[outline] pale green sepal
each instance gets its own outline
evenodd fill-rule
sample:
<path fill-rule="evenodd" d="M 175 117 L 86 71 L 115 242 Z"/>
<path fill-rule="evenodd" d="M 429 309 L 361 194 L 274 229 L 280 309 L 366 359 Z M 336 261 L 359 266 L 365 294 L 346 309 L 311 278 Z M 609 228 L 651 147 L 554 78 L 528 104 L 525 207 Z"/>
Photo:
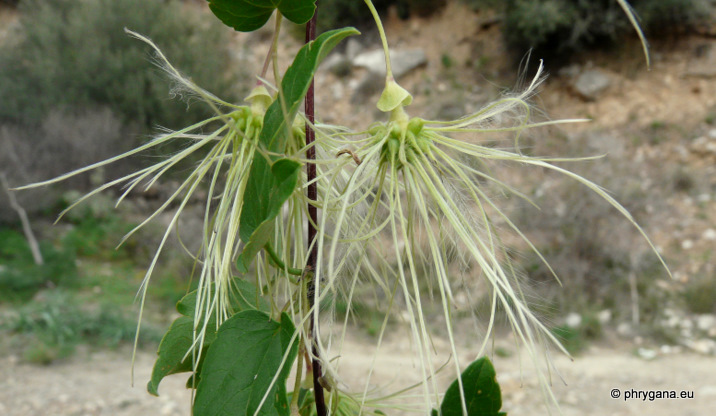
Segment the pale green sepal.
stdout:
<path fill-rule="evenodd" d="M 262 84 L 263 85 L 259 85 L 252 89 L 251 93 L 243 100 L 251 104 L 251 107 L 254 113 L 260 115 L 262 118 L 266 111 L 273 101 L 274 99 L 268 91 L 266 87 Z"/>
<path fill-rule="evenodd" d="M 400 106 L 407 106 L 411 104 L 413 98 L 411 94 L 392 79 L 387 79 L 385 87 L 377 104 L 378 109 L 383 112 L 389 112 Z"/>

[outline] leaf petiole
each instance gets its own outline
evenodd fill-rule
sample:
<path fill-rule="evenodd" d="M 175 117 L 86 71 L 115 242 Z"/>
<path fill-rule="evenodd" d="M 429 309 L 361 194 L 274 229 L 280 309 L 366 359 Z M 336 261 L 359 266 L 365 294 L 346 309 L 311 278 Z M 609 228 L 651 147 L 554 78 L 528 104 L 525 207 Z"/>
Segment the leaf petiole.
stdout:
<path fill-rule="evenodd" d="M 274 265 L 280 269 L 285 271 L 289 274 L 295 276 L 303 276 L 303 270 L 296 268 L 288 267 L 285 263 L 280 257 L 273 247 L 269 241 L 264 247 L 264 248 L 268 254 L 271 261 Z M 297 280 L 289 278 L 292 283 L 297 284 Z"/>

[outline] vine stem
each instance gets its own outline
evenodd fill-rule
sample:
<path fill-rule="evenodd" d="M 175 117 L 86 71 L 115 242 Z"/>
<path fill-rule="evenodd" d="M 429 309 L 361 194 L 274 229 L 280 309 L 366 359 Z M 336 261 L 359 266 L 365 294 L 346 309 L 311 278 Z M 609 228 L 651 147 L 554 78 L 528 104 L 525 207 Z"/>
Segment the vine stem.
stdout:
<path fill-rule="evenodd" d="M 364 0 L 365 3 L 369 8 L 378 29 L 382 44 L 385 56 L 386 66 L 386 78 L 392 80 L 393 78 L 390 53 L 386 35 L 380 17 L 371 0 Z"/>
<path fill-rule="evenodd" d="M 278 45 L 278 39 L 280 31 L 281 26 L 282 16 L 280 13 L 277 13 L 275 21 L 275 28 L 272 42 L 270 47 L 265 58 L 260 77 L 257 81 L 257 86 L 263 84 L 262 78 L 265 78 L 270 64 L 273 59 L 274 65 L 274 73 L 275 75 L 277 70 L 276 65 L 276 60 Z M 276 85 L 280 85 L 279 79 L 275 79 Z"/>
<path fill-rule="evenodd" d="M 308 244 L 310 248 L 307 261 L 306 270 L 316 271 L 317 267 L 317 246 L 315 242 L 317 231 L 314 224 L 318 224 L 318 215 L 317 208 L 312 202 L 317 200 L 317 185 L 315 181 L 317 172 L 315 163 L 310 162 L 316 158 L 315 147 L 311 145 L 315 139 L 315 133 L 311 126 L 315 124 L 315 110 L 314 99 L 315 95 L 314 80 L 312 80 L 305 98 L 306 132 L 307 160 L 307 180 L 309 184 L 307 190 L 309 219 L 308 220 Z M 317 333 L 316 328 L 317 323 L 315 319 L 310 319 L 309 324 L 311 340 L 311 348 L 313 353 L 311 359 L 315 401 L 317 416 L 328 416 L 325 402 L 323 385 L 319 382 L 322 375 L 321 363 L 318 359 Z M 316 17 L 318 10 L 318 0 L 316 6 L 316 11 L 306 26 L 306 44 L 316 39 Z M 315 273 L 311 273 L 312 276 L 307 284 L 309 311 L 314 307 L 315 287 Z"/>

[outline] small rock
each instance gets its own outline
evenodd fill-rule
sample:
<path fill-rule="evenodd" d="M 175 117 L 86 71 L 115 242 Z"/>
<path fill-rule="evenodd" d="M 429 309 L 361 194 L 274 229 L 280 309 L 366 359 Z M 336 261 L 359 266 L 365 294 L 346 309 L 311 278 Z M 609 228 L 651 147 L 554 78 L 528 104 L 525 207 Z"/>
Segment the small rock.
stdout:
<path fill-rule="evenodd" d="M 663 345 L 659 348 L 659 352 L 664 355 L 671 354 L 673 351 L 673 347 L 669 345 Z"/>
<path fill-rule="evenodd" d="M 384 54 L 383 50 L 377 49 L 379 50 L 368 51 L 370 52 L 364 52 L 358 55 L 353 59 L 352 63 L 354 66 L 361 67 L 365 68 L 372 72 L 385 74 L 385 63 Z"/>
<path fill-rule="evenodd" d="M 419 49 L 414 50 L 404 51 L 396 51 L 396 55 L 391 55 L 392 65 L 392 69 L 395 77 L 398 78 L 416 68 L 423 66 L 427 64 L 427 58 L 423 50 Z"/>
<path fill-rule="evenodd" d="M 597 318 L 600 323 L 600 324 L 604 325 L 610 322 L 612 317 L 612 311 L 609 309 L 604 309 L 597 314 Z"/>
<path fill-rule="evenodd" d="M 708 229 L 703 232 L 702 237 L 703 239 L 711 241 L 716 240 L 716 230 L 712 229 Z"/>
<path fill-rule="evenodd" d="M 710 331 L 714 327 L 716 326 L 716 316 L 709 314 L 703 314 L 698 316 L 696 325 L 699 330 L 706 332 Z"/>
<path fill-rule="evenodd" d="M 666 319 L 662 321 L 662 325 L 669 328 L 674 328 L 679 325 L 680 319 L 679 317 L 675 316 L 671 316 Z"/>
<path fill-rule="evenodd" d="M 611 84 L 611 80 L 609 76 L 603 72 L 597 69 L 592 69 L 584 72 L 577 77 L 572 86 L 577 93 L 586 100 L 591 101 L 596 99 L 600 93 L 607 89 Z"/>
<path fill-rule="evenodd" d="M 716 155 L 716 139 L 705 136 L 702 136 L 697 138 L 692 142 L 691 147 L 692 152 L 702 155 L 708 156 L 709 155 Z"/>
<path fill-rule="evenodd" d="M 565 323 L 568 327 L 573 328 L 577 328 L 581 325 L 582 321 L 582 317 L 578 314 L 573 312 L 573 313 L 568 314 L 566 318 L 565 319 Z"/>
<path fill-rule="evenodd" d="M 416 68 L 425 65 L 427 61 L 426 55 L 422 49 L 415 49 L 413 50 L 395 50 L 391 51 L 391 60 L 393 75 L 396 79 Z M 371 71 L 385 76 L 385 58 L 383 49 L 379 49 L 362 53 L 355 57 L 352 63 L 354 66 L 363 67 Z"/>
<path fill-rule="evenodd" d="M 352 103 L 362 104 L 368 101 L 372 96 L 380 93 L 385 85 L 385 79 L 384 75 L 369 71 L 361 80 L 356 87 L 352 97 Z"/>
<path fill-rule="evenodd" d="M 348 59 L 352 61 L 360 54 L 363 48 L 362 44 L 358 40 L 353 37 L 348 39 L 346 47 L 345 54 Z"/>
<path fill-rule="evenodd" d="M 639 348 L 637 351 L 637 355 L 641 358 L 647 360 L 652 360 L 657 357 L 658 353 L 654 350 L 645 348 Z"/>
<path fill-rule="evenodd" d="M 625 337 L 629 336 L 633 333 L 632 328 L 630 324 L 626 322 L 621 322 L 617 327 L 617 333 L 622 336 L 626 336 Z"/>
<path fill-rule="evenodd" d="M 677 145 L 674 149 L 674 151 L 678 154 L 682 161 L 687 161 L 690 154 L 688 150 L 685 146 L 681 145 Z"/>
<path fill-rule="evenodd" d="M 692 248 L 693 248 L 694 244 L 692 240 L 688 240 L 688 239 L 681 242 L 681 248 L 684 250 L 688 250 Z"/>
<path fill-rule="evenodd" d="M 330 89 L 334 100 L 339 100 L 343 98 L 345 94 L 344 87 L 342 83 L 331 83 Z"/>
<path fill-rule="evenodd" d="M 352 66 L 351 62 L 347 57 L 342 54 L 338 53 L 334 53 L 329 55 L 323 63 L 322 66 L 330 72 L 339 77 L 345 77 L 351 73 Z"/>
<path fill-rule="evenodd" d="M 558 75 L 565 77 L 574 78 L 578 76 L 582 68 L 579 64 L 572 64 L 562 68 L 558 70 Z"/>
<path fill-rule="evenodd" d="M 685 343 L 686 346 L 696 352 L 703 354 L 713 354 L 716 350 L 716 341 L 709 339 L 701 339 L 696 341 L 688 340 Z"/>

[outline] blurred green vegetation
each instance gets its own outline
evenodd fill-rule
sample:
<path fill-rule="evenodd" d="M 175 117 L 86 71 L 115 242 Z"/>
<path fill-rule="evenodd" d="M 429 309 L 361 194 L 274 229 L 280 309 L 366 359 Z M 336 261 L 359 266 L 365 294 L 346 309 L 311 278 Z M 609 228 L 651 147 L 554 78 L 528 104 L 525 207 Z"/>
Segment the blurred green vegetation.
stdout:
<path fill-rule="evenodd" d="M 2 228 L 0 232 L 0 300 L 7 301 L 21 301 L 29 299 L 40 289 L 49 285 L 55 286 L 60 285 L 72 285 L 77 276 L 77 270 L 75 262 L 75 252 L 64 248 L 57 248 L 52 244 L 44 241 L 40 243 L 40 249 L 44 259 L 44 265 L 35 265 L 28 243 L 21 232 Z"/>
<path fill-rule="evenodd" d="M 18 308 L 15 314 L 2 325 L 2 329 L 8 330 L 17 337 L 10 344 L 22 345 L 22 357 L 29 362 L 39 364 L 48 364 L 57 359 L 63 358 L 73 353 L 76 346 L 82 342 L 97 347 L 115 347 L 123 343 L 133 342 L 136 331 L 136 317 L 129 314 L 115 304 L 107 301 L 88 306 L 78 295 L 71 292 L 58 288 L 44 292 L 37 299 Z M 152 324 L 143 326 L 139 339 L 139 345 L 156 344 L 161 338 L 161 332 Z"/>
<path fill-rule="evenodd" d="M 170 128 L 183 127 L 208 116 L 211 110 L 200 104 L 188 105 L 197 98 L 180 94 L 162 71 L 153 66 L 149 46 L 125 34 L 124 27 L 150 37 L 177 68 L 205 89 L 234 102 L 246 92 L 238 87 L 243 68 L 230 54 L 231 32 L 187 1 L 170 0 L 22 0 L 17 7 L 19 22 L 0 45 L 0 138 L 6 146 L 0 156 L 13 185 L 51 177 L 127 150 L 143 137 L 138 133 L 158 124 Z M 34 216 L 32 226 L 36 229 L 44 264 L 36 265 L 14 213 L 6 211 L 0 223 L 0 332 L 4 347 L 19 349 L 26 360 L 45 364 L 71 354 L 79 343 L 111 347 L 135 339 L 137 306 L 136 295 L 155 249 L 156 235 L 133 237 L 115 250 L 122 237 L 136 225 L 113 211 L 107 198 L 94 198 L 72 210 L 56 228 Z M 181 255 L 163 255 L 149 291 L 140 343 L 155 343 L 177 300 L 190 288 L 191 260 Z M 54 215 L 80 196 L 53 189 L 18 194 L 19 201 L 33 215 Z M 129 163 L 100 170 L 93 176 L 64 185 L 70 188 L 86 188 L 123 174 Z"/>
<path fill-rule="evenodd" d="M 5 347 L 20 350 L 24 360 L 43 365 L 72 354 L 78 344 L 84 343 L 92 346 L 111 347 L 133 342 L 137 323 L 136 293 L 144 276 L 141 262 L 150 260 L 151 253 L 142 245 L 126 244 L 115 250 L 114 247 L 124 234 L 135 226 L 113 215 L 102 217 L 89 215 L 60 229 L 53 230 L 54 236 L 42 238 L 40 245 L 45 264 L 35 265 L 26 237 L 18 230 L 10 227 L 0 228 L 0 331 L 6 339 Z M 153 280 L 156 284 L 149 292 L 148 306 L 139 340 L 141 345 L 155 345 L 161 338 L 160 328 L 167 324 L 168 316 L 177 300 L 190 288 L 186 264 L 171 259 Z"/>
<path fill-rule="evenodd" d="M 201 105 L 189 105 L 178 100 L 170 100 L 171 84 L 161 72 L 152 66 L 148 45 L 125 34 L 124 27 L 140 33 L 154 41 L 174 65 L 204 88 L 229 100 L 239 97 L 235 81 L 241 74 L 240 65 L 231 65 L 229 51 L 230 34 L 220 25 L 214 24 L 210 16 L 191 9 L 191 5 L 179 1 L 141 0 L 23 0 L 18 7 L 20 18 L 19 27 L 0 48 L 0 122 L 38 125 L 53 109 L 73 114 L 98 107 L 108 107 L 125 121 L 151 127 L 157 124 L 170 127 L 185 126 L 206 117 L 210 110 Z"/>

